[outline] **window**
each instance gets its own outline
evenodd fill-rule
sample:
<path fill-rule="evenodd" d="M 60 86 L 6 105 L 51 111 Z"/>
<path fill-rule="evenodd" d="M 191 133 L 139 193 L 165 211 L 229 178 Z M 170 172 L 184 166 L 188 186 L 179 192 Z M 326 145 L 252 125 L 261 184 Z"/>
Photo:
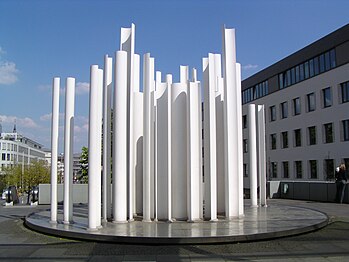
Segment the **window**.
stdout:
<path fill-rule="evenodd" d="M 314 60 L 312 59 L 310 60 L 309 61 L 309 76 L 312 77 L 315 75 L 314 68 Z"/>
<path fill-rule="evenodd" d="M 312 60 L 314 60 L 314 75 L 318 75 L 319 73 L 319 61 L 318 57 L 316 57 Z"/>
<path fill-rule="evenodd" d="M 281 118 L 283 119 L 288 117 L 288 106 L 287 102 L 283 102 L 282 104 L 281 102 Z"/>
<path fill-rule="evenodd" d="M 325 176 L 327 180 L 335 179 L 334 178 L 334 160 L 332 159 L 325 159 L 324 162 L 324 178 Z"/>
<path fill-rule="evenodd" d="M 276 148 L 276 142 L 277 144 L 276 140 L 277 142 L 276 138 L 276 134 L 271 134 L 270 137 L 270 148 L 273 150 L 277 149 Z"/>
<path fill-rule="evenodd" d="M 12 160 L 10 158 L 10 154 L 7 154 L 7 161 L 8 161 Z"/>
<path fill-rule="evenodd" d="M 296 147 L 300 147 L 302 143 L 301 142 L 301 129 L 298 129 L 294 130 L 294 146 Z"/>
<path fill-rule="evenodd" d="M 313 93 L 311 93 L 307 95 L 307 100 L 308 112 L 314 111 L 315 109 L 315 94 Z"/>
<path fill-rule="evenodd" d="M 4 153 L 2 153 L 2 160 L 5 161 L 6 159 L 6 154 Z"/>
<path fill-rule="evenodd" d="M 270 109 L 270 121 L 275 121 L 276 119 L 276 107 L 275 106 L 271 106 Z"/>
<path fill-rule="evenodd" d="M 243 164 L 243 167 L 244 177 L 248 177 L 248 165 L 247 164 Z"/>
<path fill-rule="evenodd" d="M 309 146 L 310 145 L 315 145 L 316 143 L 316 126 L 311 126 L 313 127 L 308 127 Z"/>
<path fill-rule="evenodd" d="M 293 103 L 294 115 L 299 115 L 301 111 L 301 109 L 300 98 L 298 97 L 294 99 L 293 98 Z"/>
<path fill-rule="evenodd" d="M 315 160 L 309 160 L 310 178 L 312 179 L 316 179 L 317 177 L 317 161 Z"/>
<path fill-rule="evenodd" d="M 324 124 L 324 143 L 333 143 L 334 139 L 333 138 L 333 124 L 331 123 L 326 123 L 328 124 Z"/>
<path fill-rule="evenodd" d="M 285 162 L 282 162 L 283 172 L 283 178 L 289 178 L 289 169 L 288 165 L 289 166 L 287 161 L 283 161 Z"/>
<path fill-rule="evenodd" d="M 295 161 L 295 176 L 297 179 L 301 179 L 302 177 L 302 161 Z"/>
<path fill-rule="evenodd" d="M 246 153 L 248 152 L 248 146 L 247 139 L 244 139 L 243 142 L 243 152 Z"/>
<path fill-rule="evenodd" d="M 329 87 L 327 88 L 326 88 L 322 90 L 323 102 L 323 106 L 324 108 L 332 106 L 332 101 L 331 88 Z"/>
<path fill-rule="evenodd" d="M 243 119 L 242 120 L 243 124 L 243 128 L 247 128 L 247 115 L 243 115 Z"/>
<path fill-rule="evenodd" d="M 305 62 L 304 67 L 304 75 L 305 79 L 308 79 L 309 77 L 309 62 Z"/>
<path fill-rule="evenodd" d="M 273 178 L 277 178 L 277 162 L 271 162 L 271 177 Z"/>
<path fill-rule="evenodd" d="M 343 136 L 343 141 L 349 141 L 349 119 L 345 120 L 342 120 Z"/>
<path fill-rule="evenodd" d="M 336 67 L 336 58 L 335 49 L 331 49 L 333 50 L 330 50 L 330 57 L 331 69 Z"/>
<path fill-rule="evenodd" d="M 288 132 L 286 131 L 281 133 L 281 137 L 282 141 L 281 140 L 282 144 L 282 148 L 288 148 Z"/>
<path fill-rule="evenodd" d="M 323 73 L 325 70 L 325 59 L 324 54 L 321 54 L 319 58 L 320 62 L 320 73 Z"/>
<path fill-rule="evenodd" d="M 349 81 L 347 82 L 345 82 L 340 84 L 341 88 L 341 92 L 342 102 L 343 103 L 349 102 Z"/>

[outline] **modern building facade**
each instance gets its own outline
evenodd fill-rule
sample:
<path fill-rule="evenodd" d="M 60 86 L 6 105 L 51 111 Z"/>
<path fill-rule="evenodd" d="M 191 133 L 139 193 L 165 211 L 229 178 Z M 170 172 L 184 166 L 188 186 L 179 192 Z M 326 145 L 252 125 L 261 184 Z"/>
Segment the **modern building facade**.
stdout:
<path fill-rule="evenodd" d="M 248 182 L 249 170 L 248 147 L 248 118 L 248 103 L 265 104 L 266 124 L 266 148 L 267 174 L 268 180 L 322 181 L 333 180 L 335 167 L 343 162 L 349 168 L 349 24 L 348 24 L 252 76 L 242 82 L 244 165 L 245 186 Z"/>
<path fill-rule="evenodd" d="M 45 160 L 45 153 L 42 148 L 43 146 L 39 143 L 24 136 L 18 133 L 14 127 L 13 133 L 0 133 L 0 175 L 2 169 L 6 167 L 13 166 L 17 164 L 28 165 L 35 160 Z"/>

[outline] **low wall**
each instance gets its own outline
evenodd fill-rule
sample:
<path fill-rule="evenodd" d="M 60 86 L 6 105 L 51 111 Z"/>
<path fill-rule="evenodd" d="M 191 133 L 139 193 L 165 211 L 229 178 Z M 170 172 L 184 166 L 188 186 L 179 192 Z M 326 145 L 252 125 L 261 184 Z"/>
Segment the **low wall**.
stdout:
<path fill-rule="evenodd" d="M 304 181 L 268 181 L 268 194 L 270 198 L 280 198 L 289 199 L 304 200 L 315 201 L 330 202 L 334 202 L 336 193 L 336 185 L 334 182 L 330 182 Z M 347 185 L 343 202 L 349 203 L 349 190 Z"/>
<path fill-rule="evenodd" d="M 87 203 L 88 201 L 88 184 L 73 184 L 73 203 Z M 50 184 L 39 184 L 39 204 L 50 204 Z M 58 202 L 64 201 L 63 200 L 63 184 L 58 184 L 57 189 L 57 196 Z"/>

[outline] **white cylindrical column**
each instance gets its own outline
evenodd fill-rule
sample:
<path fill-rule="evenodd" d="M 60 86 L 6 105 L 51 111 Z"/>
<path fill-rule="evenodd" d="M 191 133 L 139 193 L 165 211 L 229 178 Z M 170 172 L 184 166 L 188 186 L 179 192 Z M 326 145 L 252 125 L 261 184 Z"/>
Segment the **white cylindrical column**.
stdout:
<path fill-rule="evenodd" d="M 50 223 L 57 223 L 57 164 L 58 150 L 59 116 L 59 99 L 60 81 L 60 77 L 55 77 L 53 80 L 52 103 L 52 111 L 51 134 L 51 218 Z"/>
<path fill-rule="evenodd" d="M 88 164 L 88 182 L 89 180 L 88 189 L 88 230 L 97 230 L 101 225 L 101 154 L 101 128 L 102 98 L 102 89 L 101 76 L 102 70 L 98 69 L 98 65 L 91 65 L 90 84 L 89 113 L 89 142 L 88 151 L 89 155 Z"/>
<path fill-rule="evenodd" d="M 249 143 L 249 147 L 248 149 L 249 153 L 249 157 L 250 189 L 251 205 L 252 207 L 256 207 L 258 206 L 257 199 L 257 151 L 256 144 L 257 146 L 256 135 L 257 135 L 256 130 L 256 113 L 255 106 L 254 104 L 250 104 L 248 108 L 248 116 L 249 138 L 248 136 Z"/>
<path fill-rule="evenodd" d="M 187 83 L 187 82 L 189 79 L 189 67 L 187 66 L 182 66 L 181 64 L 180 69 L 180 83 Z"/>
<path fill-rule="evenodd" d="M 115 74 L 114 97 L 114 130 L 113 153 L 113 190 L 115 190 L 113 204 L 113 213 L 114 215 L 113 222 L 127 222 L 127 52 L 123 51 L 117 51 L 115 61 Z"/>
<path fill-rule="evenodd" d="M 264 105 L 259 105 L 257 106 L 258 110 L 258 169 L 260 188 L 260 204 L 261 206 L 265 206 L 267 205 L 266 200 L 266 161 L 265 150 L 266 152 L 265 145 L 265 116 Z"/>
<path fill-rule="evenodd" d="M 66 80 L 66 89 L 65 112 L 65 118 L 64 151 L 64 211 L 64 216 L 63 223 L 68 224 L 73 222 L 73 202 L 72 195 L 73 173 L 73 148 L 74 126 L 74 107 L 75 85 L 75 78 L 68 77 Z"/>
<path fill-rule="evenodd" d="M 151 77 L 152 73 L 151 72 L 151 58 L 149 53 L 144 55 L 143 80 L 143 118 L 143 159 L 143 222 L 151 222 L 151 158 L 152 160 L 151 153 L 152 155 L 151 148 L 151 127 L 152 129 L 151 113 L 153 105 L 152 106 L 151 96 L 152 86 L 154 81 Z"/>
<path fill-rule="evenodd" d="M 106 222 L 111 216 L 111 164 L 110 160 L 111 156 L 111 105 L 112 83 L 112 58 L 106 55 L 104 61 L 104 69 L 103 92 L 103 202 L 102 200 L 103 205 L 102 209 L 103 221 Z"/>

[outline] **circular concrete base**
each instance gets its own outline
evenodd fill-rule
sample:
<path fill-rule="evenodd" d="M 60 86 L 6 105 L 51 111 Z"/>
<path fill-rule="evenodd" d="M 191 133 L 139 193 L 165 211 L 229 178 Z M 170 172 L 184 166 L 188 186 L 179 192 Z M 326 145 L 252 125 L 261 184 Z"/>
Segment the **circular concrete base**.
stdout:
<path fill-rule="evenodd" d="M 44 233 L 62 237 L 98 241 L 145 244 L 191 244 L 214 243 L 233 242 L 252 241 L 293 235 L 312 231 L 328 225 L 328 217 L 324 214 L 318 211 L 298 207 L 271 205 L 267 207 L 261 207 L 253 208 L 245 205 L 245 216 L 243 217 L 230 220 L 220 219 L 216 222 L 202 221 L 193 223 L 181 222 L 156 222 L 146 223 L 139 221 L 135 221 L 123 224 L 117 224 L 109 222 L 103 223 L 101 229 L 92 232 L 87 230 L 88 223 L 87 212 L 87 206 L 84 205 L 74 206 L 74 223 L 69 225 L 64 225 L 60 219 L 57 224 L 50 223 L 50 210 L 30 214 L 26 219 L 26 225 L 32 229 Z M 59 210 L 58 218 L 63 217 L 61 210 Z"/>

